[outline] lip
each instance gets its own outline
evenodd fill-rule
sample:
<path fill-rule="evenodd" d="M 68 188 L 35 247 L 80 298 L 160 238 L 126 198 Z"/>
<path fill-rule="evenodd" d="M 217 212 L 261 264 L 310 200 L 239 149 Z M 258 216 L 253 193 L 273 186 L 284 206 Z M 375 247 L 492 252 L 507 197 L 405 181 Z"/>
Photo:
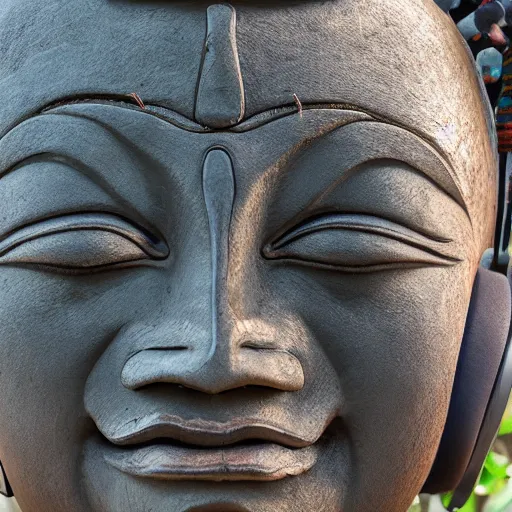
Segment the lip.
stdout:
<path fill-rule="evenodd" d="M 271 481 L 301 474 L 312 468 L 318 459 L 319 447 L 315 444 L 318 438 L 308 439 L 268 422 L 240 419 L 224 423 L 213 422 L 199 419 L 187 420 L 171 415 L 155 414 L 133 420 L 119 427 L 110 435 L 104 435 L 110 442 L 104 456 L 106 462 L 118 470 L 136 477 L 172 480 L 240 481 L 244 480 Z"/>
<path fill-rule="evenodd" d="M 105 456 L 105 461 L 115 468 L 132 476 L 165 480 L 241 481 L 245 480 L 260 481 L 273 481 L 301 474 L 309 470 L 317 462 L 318 452 L 316 445 L 298 449 L 291 449 L 272 443 L 263 443 L 246 446 L 232 446 L 228 448 L 204 449 L 189 447 L 157 444 L 136 448 L 111 450 Z"/>
<path fill-rule="evenodd" d="M 253 439 L 280 444 L 292 448 L 302 448 L 312 445 L 318 440 L 324 429 L 315 437 L 307 438 L 271 422 L 251 419 L 237 419 L 224 423 L 204 420 L 200 419 L 186 420 L 175 415 L 155 413 L 141 418 L 134 419 L 115 429 L 112 433 L 102 432 L 105 437 L 112 443 L 119 446 L 144 443 L 157 439 L 167 438 L 191 445 L 217 447 Z"/>

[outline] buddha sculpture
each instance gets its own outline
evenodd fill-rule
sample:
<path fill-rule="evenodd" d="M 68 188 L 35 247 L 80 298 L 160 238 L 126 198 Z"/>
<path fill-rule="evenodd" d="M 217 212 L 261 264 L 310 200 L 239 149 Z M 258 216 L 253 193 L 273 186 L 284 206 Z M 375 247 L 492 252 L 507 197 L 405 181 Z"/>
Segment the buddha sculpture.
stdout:
<path fill-rule="evenodd" d="M 0 460 L 5 488 L 13 493 L 23 512 L 405 512 L 439 461 L 439 451 L 451 406 L 470 303 L 482 254 L 491 244 L 495 224 L 496 158 L 492 120 L 472 60 L 454 23 L 432 0 L 356 0 L 210 3 L 130 0 L 3 0 L 0 6 Z M 493 387 L 503 345 L 484 353 L 490 360 Z M 509 315 L 509 302 L 490 308 Z M 490 291 L 507 288 L 504 276 Z M 509 317 L 496 330 L 508 333 Z"/>

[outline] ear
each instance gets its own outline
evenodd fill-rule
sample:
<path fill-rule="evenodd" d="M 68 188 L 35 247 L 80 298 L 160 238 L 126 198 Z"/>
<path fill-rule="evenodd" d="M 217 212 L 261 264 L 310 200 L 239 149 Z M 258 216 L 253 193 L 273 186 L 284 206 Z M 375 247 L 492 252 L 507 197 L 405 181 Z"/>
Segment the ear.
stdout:
<path fill-rule="evenodd" d="M 422 491 L 431 494 L 455 490 L 449 509 L 462 506 L 469 497 L 477 481 L 487 455 L 495 439 L 508 399 L 512 385 L 512 352 L 510 348 L 511 292 L 508 280 L 503 274 L 480 268 L 475 280 L 455 377 L 447 420 L 436 458 L 429 476 Z"/>

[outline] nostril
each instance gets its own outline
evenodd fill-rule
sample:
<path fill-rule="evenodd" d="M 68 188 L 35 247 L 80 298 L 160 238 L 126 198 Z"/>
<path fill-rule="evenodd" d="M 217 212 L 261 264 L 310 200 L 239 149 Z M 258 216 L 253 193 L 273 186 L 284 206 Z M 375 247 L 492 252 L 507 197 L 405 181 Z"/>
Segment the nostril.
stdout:
<path fill-rule="evenodd" d="M 246 381 L 253 385 L 257 385 L 269 387 L 286 391 L 298 391 L 302 389 L 304 385 L 304 373 L 302 365 L 299 359 L 288 351 L 257 343 L 248 342 L 243 345 L 243 350 L 241 350 L 238 357 L 240 370 Z"/>
<path fill-rule="evenodd" d="M 154 347 L 151 347 L 144 350 L 151 351 L 163 351 L 167 350 L 170 351 L 178 351 L 189 350 L 189 347 L 185 346 L 179 346 L 171 347 L 163 346 L 159 347 L 158 346 Z"/>
<path fill-rule="evenodd" d="M 227 389 L 218 393 L 220 395 L 229 393 L 233 395 L 242 393 L 245 397 L 250 396 L 247 394 L 252 394 L 257 397 L 262 398 L 265 394 L 270 395 L 270 394 L 280 392 L 280 390 L 264 385 L 245 385 L 240 387 Z"/>
<path fill-rule="evenodd" d="M 197 363 L 196 358 L 190 357 L 190 349 L 184 346 L 162 348 L 152 347 L 139 352 L 130 357 L 126 362 L 121 373 L 121 381 L 124 387 L 133 390 L 158 382 L 163 383 L 181 383 L 181 376 L 196 369 Z"/>
<path fill-rule="evenodd" d="M 241 343 L 240 348 L 245 348 L 255 350 L 279 350 L 279 347 L 272 343 L 259 342 L 255 341 L 246 341 L 246 342 Z"/>

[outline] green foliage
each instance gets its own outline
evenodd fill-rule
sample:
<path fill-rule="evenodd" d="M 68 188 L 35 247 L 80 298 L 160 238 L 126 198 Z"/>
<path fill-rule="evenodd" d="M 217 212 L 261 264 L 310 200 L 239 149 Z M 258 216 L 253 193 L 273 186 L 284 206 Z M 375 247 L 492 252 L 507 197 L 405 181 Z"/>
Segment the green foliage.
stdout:
<path fill-rule="evenodd" d="M 499 436 L 507 435 L 512 433 L 512 414 L 504 419 L 500 427 L 499 434 Z"/>
<path fill-rule="evenodd" d="M 486 496 L 490 498 L 485 508 L 485 512 L 508 512 L 512 506 L 512 481 L 509 480 L 512 475 L 512 464 L 507 456 L 491 451 L 488 455 L 478 483 L 473 494 L 466 504 L 459 512 L 478 512 L 477 504 L 478 496 Z M 512 408 L 509 405 L 503 420 L 497 437 L 512 434 Z M 447 506 L 450 502 L 451 494 L 447 494 L 442 497 L 443 506 Z"/>
<path fill-rule="evenodd" d="M 472 494 L 469 500 L 468 501 L 460 511 L 461 512 L 477 512 L 477 499 L 475 494 Z M 449 504 L 452 496 L 452 493 L 448 493 L 442 496 L 442 503 L 446 508 Z"/>

